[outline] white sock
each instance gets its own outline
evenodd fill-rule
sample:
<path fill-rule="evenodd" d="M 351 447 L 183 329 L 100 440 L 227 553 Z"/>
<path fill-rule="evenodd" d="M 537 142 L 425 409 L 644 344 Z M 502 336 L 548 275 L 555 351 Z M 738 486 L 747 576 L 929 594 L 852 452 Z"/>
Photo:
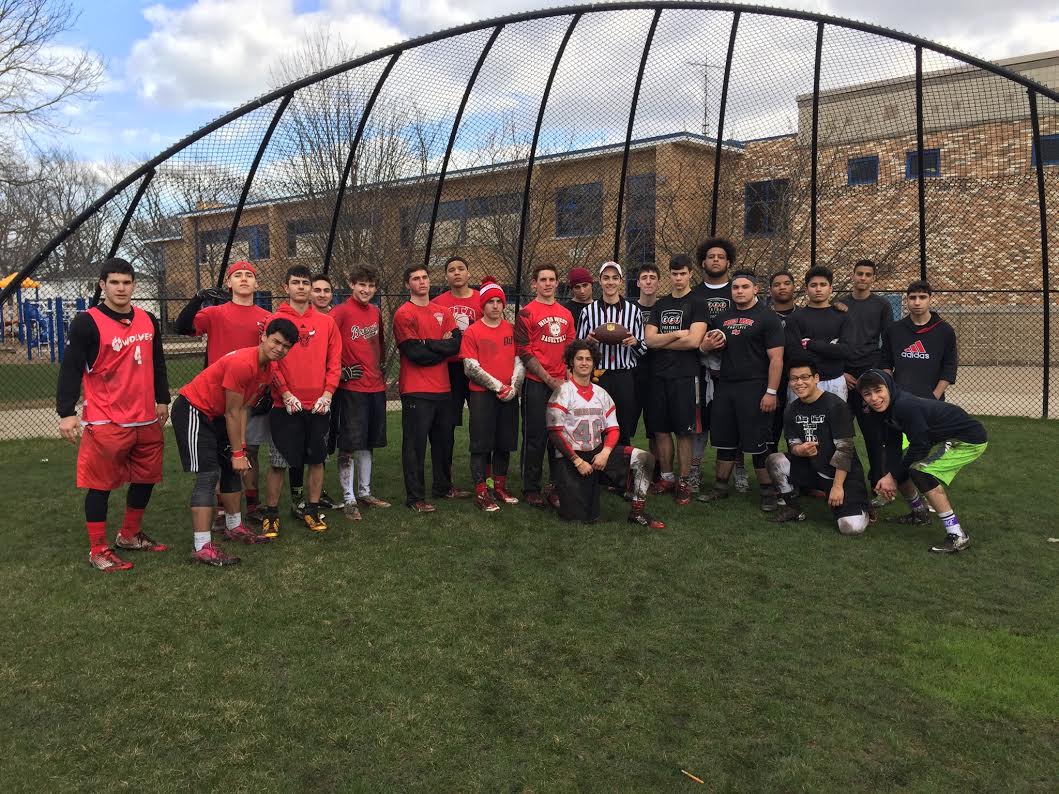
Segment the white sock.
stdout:
<path fill-rule="evenodd" d="M 372 463 L 372 452 L 369 450 L 359 450 L 354 452 L 354 458 L 356 465 L 357 492 L 359 496 L 366 496 L 370 494 Z"/>
<path fill-rule="evenodd" d="M 226 528 L 230 530 L 235 529 L 242 524 L 240 511 L 235 513 L 226 513 L 225 518 Z"/>
<path fill-rule="evenodd" d="M 961 538 L 966 536 L 954 512 L 950 511 L 938 514 L 945 528 L 946 533 L 956 535 Z"/>
<path fill-rule="evenodd" d="M 670 471 L 671 472 L 661 472 L 661 476 L 662 480 L 669 482 L 675 482 L 675 476 L 674 472 Z"/>
<path fill-rule="evenodd" d="M 342 453 L 338 459 L 338 469 L 339 481 L 342 488 L 345 501 L 355 501 L 354 476 L 354 469 L 353 471 L 354 460 L 352 456 L 347 453 Z"/>
<path fill-rule="evenodd" d="M 201 550 L 205 545 L 211 542 L 211 533 L 208 531 L 204 532 L 194 532 L 194 550 L 197 551 Z"/>

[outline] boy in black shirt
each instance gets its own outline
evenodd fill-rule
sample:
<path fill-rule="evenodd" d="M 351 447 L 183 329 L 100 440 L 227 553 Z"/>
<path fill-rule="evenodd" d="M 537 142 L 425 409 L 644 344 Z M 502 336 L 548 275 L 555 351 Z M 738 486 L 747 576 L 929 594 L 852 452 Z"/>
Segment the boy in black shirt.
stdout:
<path fill-rule="evenodd" d="M 794 281 L 793 276 L 788 270 L 782 270 L 770 276 L 770 307 L 779 317 L 781 324 L 785 329 L 787 319 L 794 311 Z M 777 398 L 777 407 L 773 414 L 770 442 L 773 449 L 778 449 L 778 444 L 783 433 L 784 415 L 787 403 L 788 380 L 787 375 L 787 368 L 785 365 L 778 389 Z"/>
<path fill-rule="evenodd" d="M 705 352 L 720 351 L 721 357 L 712 410 L 710 437 L 717 454 L 715 485 L 712 490 L 699 496 L 699 501 L 712 502 L 728 497 L 728 482 L 740 454 L 751 454 L 761 493 L 761 509 L 769 512 L 776 507 L 775 493 L 766 468 L 766 460 L 772 413 L 776 409 L 777 393 L 783 362 L 783 331 L 778 316 L 755 297 L 758 287 L 755 274 L 739 270 L 733 275 L 731 284 L 734 307 L 716 318 L 716 327 L 708 332 L 701 348 Z"/>
<path fill-rule="evenodd" d="M 818 265 L 807 272 L 804 280 L 808 301 L 806 306 L 793 312 L 787 320 L 785 327 L 788 358 L 806 358 L 805 350 L 816 359 L 819 372 L 821 389 L 835 394 L 845 401 L 847 397 L 847 388 L 844 376 L 845 365 L 850 349 L 847 339 L 847 314 L 831 306 L 833 273 L 828 269 Z M 795 398 L 788 386 L 788 402 Z"/>
<path fill-rule="evenodd" d="M 678 506 L 690 504 L 691 493 L 688 481 L 692 451 L 692 435 L 701 431 L 699 397 L 701 384 L 700 379 L 699 346 L 707 330 L 705 303 L 690 290 L 691 259 L 684 255 L 677 255 L 669 263 L 672 293 L 659 299 L 653 306 L 646 330 L 646 341 L 652 357 L 652 377 L 655 382 L 654 395 L 647 403 L 648 423 L 655 434 L 661 469 L 661 478 L 651 487 L 654 494 L 673 491 Z M 679 471 L 679 481 L 673 475 L 674 443 L 671 434 L 675 434 Z"/>
<path fill-rule="evenodd" d="M 932 308 L 932 288 L 927 281 L 914 281 L 906 288 L 906 300 L 909 310 L 908 316 L 890 326 L 884 335 L 881 356 L 881 367 L 892 372 L 896 384 L 906 391 L 920 397 L 943 400 L 945 391 L 956 379 L 958 360 L 955 331 Z"/>
<path fill-rule="evenodd" d="M 768 470 L 784 503 L 770 520 L 780 522 L 804 520 L 805 516 L 799 509 L 796 488 L 820 490 L 828 494 L 828 501 L 840 533 L 844 535 L 859 535 L 865 531 L 869 523 L 868 513 L 869 501 L 862 468 L 858 458 L 853 437 L 853 422 L 846 401 L 819 388 L 820 377 L 816 363 L 794 360 L 788 368 L 790 386 L 796 397 L 787 408 L 784 421 L 789 453 L 772 453 L 767 460 Z"/>
<path fill-rule="evenodd" d="M 945 489 L 962 468 L 982 455 L 987 448 L 987 436 L 984 426 L 959 407 L 937 400 L 919 397 L 903 391 L 895 383 L 891 375 L 883 370 L 870 370 L 859 378 L 857 387 L 866 403 L 882 426 L 887 472 L 873 487 L 881 495 L 891 499 L 899 489 L 910 505 L 911 512 L 895 521 L 902 524 L 925 525 L 931 521 L 927 503 L 936 511 L 946 530 L 945 541 L 929 550 L 938 553 L 955 553 L 969 547 L 970 539 L 963 530 L 953 510 Z M 903 449 L 902 435 L 907 438 L 907 448 Z"/>

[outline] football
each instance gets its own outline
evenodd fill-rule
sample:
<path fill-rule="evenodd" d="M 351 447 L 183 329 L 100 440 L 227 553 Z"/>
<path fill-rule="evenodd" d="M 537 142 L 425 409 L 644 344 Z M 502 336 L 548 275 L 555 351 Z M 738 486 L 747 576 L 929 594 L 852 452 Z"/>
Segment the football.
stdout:
<path fill-rule="evenodd" d="M 590 333 L 600 344 L 619 344 L 630 335 L 629 331 L 620 323 L 609 322 L 600 325 Z"/>

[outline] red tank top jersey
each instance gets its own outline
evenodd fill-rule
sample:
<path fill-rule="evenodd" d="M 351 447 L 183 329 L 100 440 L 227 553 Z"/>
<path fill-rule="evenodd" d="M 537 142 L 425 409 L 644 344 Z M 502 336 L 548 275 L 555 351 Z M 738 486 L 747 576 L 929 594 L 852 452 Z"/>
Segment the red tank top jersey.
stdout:
<path fill-rule="evenodd" d="M 452 315 L 458 329 L 463 333 L 481 317 L 480 300 L 479 290 L 472 290 L 468 298 L 459 298 L 453 295 L 451 290 L 442 293 L 434 298 L 434 302 L 447 307 Z M 456 362 L 460 361 L 460 355 L 450 357 L 449 362 Z"/>
<path fill-rule="evenodd" d="M 476 322 L 468 328 L 462 339 L 459 357 L 476 359 L 485 371 L 505 385 L 510 385 L 514 371 L 515 353 L 513 324 L 502 319 L 499 326 L 492 328 L 483 321 Z M 484 392 L 485 388 L 471 380 L 468 385 L 471 391 Z"/>
<path fill-rule="evenodd" d="M 97 308 L 93 307 L 87 311 L 99 330 L 99 347 L 93 366 L 87 370 L 83 380 L 84 396 L 82 419 L 89 424 L 110 422 L 120 425 L 136 425 L 156 421 L 153 350 L 155 327 L 149 315 L 143 309 L 133 308 L 132 320 L 127 324 L 109 317 Z"/>
<path fill-rule="evenodd" d="M 275 407 L 283 407 L 282 392 L 288 390 L 297 397 L 305 410 L 310 410 L 325 390 L 334 393 L 338 386 L 341 366 L 341 343 L 336 326 L 329 315 L 320 313 L 311 304 L 303 314 L 299 314 L 287 303 L 282 303 L 273 317 L 287 319 L 294 323 L 299 333 L 299 339 L 284 358 L 277 362 L 276 375 L 273 391 L 273 403 Z"/>
<path fill-rule="evenodd" d="M 451 314 L 445 307 L 433 302 L 425 306 L 418 306 L 409 301 L 398 308 L 393 317 L 394 342 L 399 345 L 408 340 L 440 340 L 446 332 L 456 330 L 456 324 Z M 401 394 L 424 394 L 447 393 L 450 389 L 447 363 L 443 361 L 435 365 L 425 366 L 416 365 L 402 355 L 400 359 L 399 390 Z"/>
<path fill-rule="evenodd" d="M 253 406 L 270 385 L 274 375 L 275 362 L 267 362 L 263 369 L 258 365 L 258 347 L 254 346 L 231 352 L 210 365 L 179 391 L 195 408 L 213 420 L 225 414 L 227 391 L 242 393 L 245 406 Z"/>
<path fill-rule="evenodd" d="M 228 353 L 243 348 L 257 346 L 269 320 L 270 313 L 262 307 L 255 305 L 246 306 L 228 302 L 223 304 L 202 309 L 194 316 L 194 328 L 196 335 L 207 335 L 206 359 L 209 366 Z"/>
<path fill-rule="evenodd" d="M 516 321 L 515 334 L 517 352 L 520 356 L 529 355 L 537 359 L 552 378 L 566 380 L 567 370 L 563 357 L 566 345 L 576 337 L 576 331 L 571 313 L 558 303 L 546 304 L 534 299 L 520 311 Z M 530 373 L 527 367 L 526 378 L 540 382 L 540 378 Z"/>
<path fill-rule="evenodd" d="M 353 297 L 333 309 L 329 315 L 337 326 L 342 342 L 342 367 L 361 364 L 363 373 L 360 379 L 340 382 L 339 388 L 354 392 L 373 393 L 385 390 L 386 386 L 382 371 L 383 329 L 380 309 L 373 304 L 362 304 Z"/>

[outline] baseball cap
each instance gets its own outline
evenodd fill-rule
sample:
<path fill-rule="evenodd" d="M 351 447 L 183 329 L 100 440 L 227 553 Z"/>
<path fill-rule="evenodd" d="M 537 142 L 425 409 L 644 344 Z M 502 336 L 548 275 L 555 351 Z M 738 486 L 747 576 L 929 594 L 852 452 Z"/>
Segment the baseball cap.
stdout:
<path fill-rule="evenodd" d="M 612 268 L 617 270 L 619 277 L 624 278 L 623 270 L 620 264 L 614 261 L 606 261 L 600 266 L 599 273 L 601 276 L 605 270 L 609 268 Z"/>

